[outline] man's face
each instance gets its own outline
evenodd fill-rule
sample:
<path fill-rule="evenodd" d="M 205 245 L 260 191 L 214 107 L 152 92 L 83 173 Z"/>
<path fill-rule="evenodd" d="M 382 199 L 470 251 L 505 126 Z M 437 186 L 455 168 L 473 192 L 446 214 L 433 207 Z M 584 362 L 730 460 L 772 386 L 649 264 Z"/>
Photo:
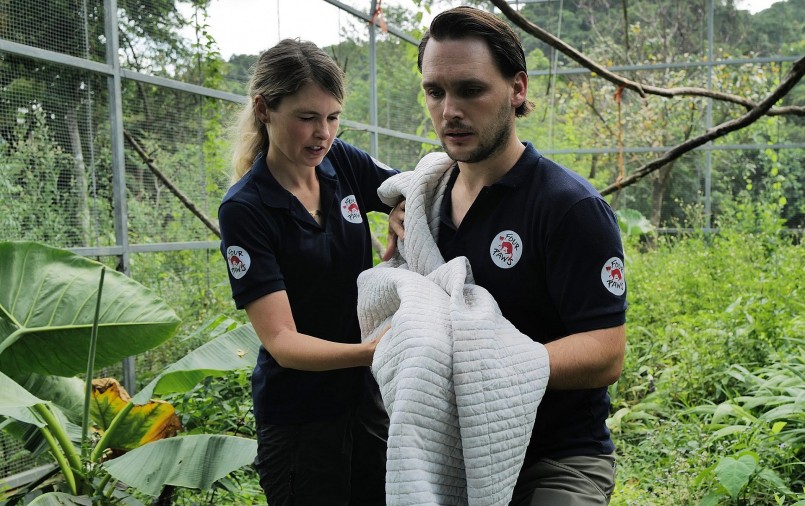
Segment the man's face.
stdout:
<path fill-rule="evenodd" d="M 422 58 L 422 84 L 432 122 L 446 152 L 454 160 L 467 163 L 475 163 L 488 159 L 504 148 L 514 128 L 515 109 L 522 101 L 516 90 L 515 79 L 504 79 L 493 60 L 492 54 L 483 40 L 478 38 L 439 41 L 431 39 L 427 42 Z"/>

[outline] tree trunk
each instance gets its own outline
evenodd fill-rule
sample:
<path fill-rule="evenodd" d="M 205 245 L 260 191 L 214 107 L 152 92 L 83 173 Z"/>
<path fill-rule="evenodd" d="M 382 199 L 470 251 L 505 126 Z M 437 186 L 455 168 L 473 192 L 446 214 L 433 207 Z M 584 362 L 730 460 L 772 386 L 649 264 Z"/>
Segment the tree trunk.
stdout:
<path fill-rule="evenodd" d="M 672 162 L 660 169 L 656 177 L 652 178 L 652 208 L 650 220 L 651 224 L 655 227 L 659 227 L 662 216 L 662 212 L 665 194 L 670 182 L 672 170 L 676 162 Z"/>
<path fill-rule="evenodd" d="M 87 176 L 78 121 L 74 109 L 70 109 L 65 113 L 65 118 L 72 152 L 75 164 L 75 168 L 74 172 L 75 178 L 76 203 L 78 226 L 80 237 L 80 246 L 86 246 L 90 244 L 90 219 Z"/>

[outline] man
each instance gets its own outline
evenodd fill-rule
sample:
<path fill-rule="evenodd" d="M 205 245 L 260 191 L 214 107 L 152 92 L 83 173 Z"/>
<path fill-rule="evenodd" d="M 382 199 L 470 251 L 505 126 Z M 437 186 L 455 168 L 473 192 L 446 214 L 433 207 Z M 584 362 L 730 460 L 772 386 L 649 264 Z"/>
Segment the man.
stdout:
<path fill-rule="evenodd" d="M 533 105 L 527 98 L 528 81 L 523 50 L 518 37 L 507 24 L 486 11 L 460 6 L 437 15 L 420 43 L 418 62 L 428 109 L 435 129 L 447 154 L 455 161 L 442 202 L 437 246 L 446 262 L 458 256 L 468 257 L 475 281 L 493 295 L 505 317 L 521 332 L 546 346 L 550 360 L 550 376 L 511 503 L 515 505 L 580 505 L 607 504 L 614 487 L 614 447 L 605 423 L 610 408 L 607 387 L 620 377 L 625 351 L 625 290 L 622 247 L 616 219 L 610 207 L 585 179 L 541 156 L 530 143 L 521 142 L 515 131 L 515 118 L 527 115 Z"/>

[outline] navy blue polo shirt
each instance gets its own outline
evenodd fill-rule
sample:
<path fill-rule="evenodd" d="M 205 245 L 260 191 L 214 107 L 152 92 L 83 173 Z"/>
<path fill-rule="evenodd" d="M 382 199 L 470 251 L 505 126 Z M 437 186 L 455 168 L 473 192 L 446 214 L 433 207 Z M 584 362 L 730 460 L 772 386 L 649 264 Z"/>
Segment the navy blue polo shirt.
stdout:
<path fill-rule="evenodd" d="M 360 343 L 360 332 L 357 315 L 357 275 L 372 266 L 371 240 L 366 211 L 388 212 L 390 208 L 379 200 L 376 190 L 383 181 L 397 172 L 376 161 L 366 153 L 337 139 L 316 171 L 320 185 L 322 224 L 318 225 L 300 202 L 277 182 L 265 165 L 265 155 L 261 154 L 244 177 L 229 189 L 219 208 L 219 220 L 222 237 L 221 250 L 227 262 L 233 298 L 239 309 L 264 295 L 282 290 L 287 293 L 298 332 L 335 342 Z M 321 372 L 302 371 L 280 367 L 262 346 L 252 380 L 255 415 L 259 422 L 273 424 L 303 423 L 336 415 L 361 401 L 369 389 L 376 393 L 377 388 L 368 366 Z"/>
<path fill-rule="evenodd" d="M 442 204 L 438 244 L 445 261 L 465 255 L 469 260 L 476 283 L 488 290 L 497 302 L 503 315 L 523 333 L 543 344 L 574 333 L 618 326 L 625 322 L 626 298 L 623 263 L 623 252 L 617 220 L 610 207 L 584 178 L 540 155 L 530 143 L 525 143 L 526 149 L 517 163 L 498 182 L 483 188 L 457 230 L 451 220 L 451 191 L 459 172 L 457 165 L 453 168 Z M 539 408 L 526 459 L 612 453 L 614 447 L 605 424 L 610 405 L 606 387 L 586 390 L 548 390 Z"/>

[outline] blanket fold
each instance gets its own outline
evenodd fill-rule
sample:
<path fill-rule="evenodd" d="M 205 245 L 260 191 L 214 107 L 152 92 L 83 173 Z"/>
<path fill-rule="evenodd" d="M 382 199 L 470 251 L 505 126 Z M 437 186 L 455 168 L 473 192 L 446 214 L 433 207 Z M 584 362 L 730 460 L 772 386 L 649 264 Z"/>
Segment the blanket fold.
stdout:
<path fill-rule="evenodd" d="M 370 339 L 391 323 L 391 327 L 378 345 L 372 366 L 390 421 L 387 457 L 386 493 L 387 505 L 506 505 L 510 500 L 532 431 L 536 413 L 548 382 L 549 364 L 546 349 L 518 331 L 502 314 L 489 292 L 474 283 L 467 258 L 458 257 L 445 264 L 436 244 L 440 206 L 452 161 L 443 152 L 425 156 L 414 171 L 404 172 L 387 180 L 377 192 L 387 204 L 395 204 L 402 197 L 406 198 L 405 239 L 400 241 L 394 258 L 358 276 L 358 312 L 363 340 Z"/>

